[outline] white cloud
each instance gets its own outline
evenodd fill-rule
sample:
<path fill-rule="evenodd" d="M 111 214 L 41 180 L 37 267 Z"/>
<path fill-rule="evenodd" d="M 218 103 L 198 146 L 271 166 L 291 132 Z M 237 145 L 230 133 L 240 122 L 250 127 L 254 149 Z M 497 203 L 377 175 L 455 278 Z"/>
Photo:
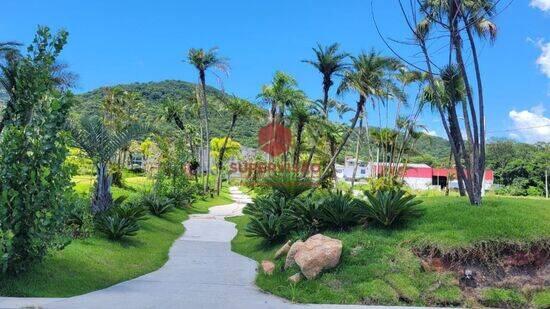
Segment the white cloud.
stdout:
<path fill-rule="evenodd" d="M 425 133 L 428 135 L 433 136 L 438 136 L 437 132 L 434 130 L 429 130 L 427 128 Z"/>
<path fill-rule="evenodd" d="M 531 0 L 530 5 L 532 7 L 538 8 L 539 9 L 543 11 L 550 11 L 550 0 Z"/>
<path fill-rule="evenodd" d="M 545 44 L 542 40 L 536 43 L 541 50 L 541 55 L 537 58 L 536 62 L 539 67 L 539 68 L 543 74 L 550 78 L 550 42 L 546 43 Z"/>
<path fill-rule="evenodd" d="M 545 110 L 542 104 L 540 104 L 528 110 L 519 111 L 513 110 L 508 113 L 513 123 L 513 133 L 510 133 L 510 137 L 524 141 L 529 143 L 533 143 L 541 141 L 544 142 L 550 142 L 550 118 L 545 117 L 543 113 Z"/>

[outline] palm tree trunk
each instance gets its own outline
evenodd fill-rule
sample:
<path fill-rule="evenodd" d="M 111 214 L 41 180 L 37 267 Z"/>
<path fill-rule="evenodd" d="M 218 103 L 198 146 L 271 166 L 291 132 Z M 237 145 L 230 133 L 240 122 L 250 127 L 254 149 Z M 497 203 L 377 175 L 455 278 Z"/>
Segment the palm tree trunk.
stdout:
<path fill-rule="evenodd" d="M 311 149 L 308 156 L 306 168 L 303 171 L 303 172 L 302 176 L 305 177 L 310 169 L 312 160 L 315 152 L 316 150 L 317 145 L 314 145 Z"/>
<path fill-rule="evenodd" d="M 200 70 L 200 79 L 202 91 L 202 97 L 204 113 L 205 132 L 206 144 L 206 166 L 207 172 L 206 170 L 205 194 L 209 189 L 209 185 L 210 163 L 210 141 L 209 122 L 208 105 L 206 95 L 205 72 Z"/>
<path fill-rule="evenodd" d="M 302 135 L 304 127 L 304 122 L 300 121 L 299 121 L 297 125 L 296 145 L 295 145 L 293 161 L 293 166 L 298 169 L 299 164 L 300 152 L 301 154 Z"/>
<path fill-rule="evenodd" d="M 449 139 L 450 144 L 452 153 L 455 158 L 457 174 L 457 178 L 459 177 L 463 179 L 465 178 L 465 176 L 460 159 L 459 149 L 456 144 L 454 136 L 451 132 L 448 124 L 445 118 L 445 114 L 441 106 L 442 105 L 437 104 L 437 109 L 445 131 Z M 418 38 L 423 55 L 424 55 L 428 73 L 428 78 L 430 86 L 436 95 L 437 93 L 437 88 L 435 84 L 431 61 L 428 52 L 425 42 L 422 38 Z M 467 186 L 466 189 L 471 203 L 473 204 L 472 197 L 471 198 L 472 193 Z M 442 102 L 441 98 L 437 98 L 438 102 Z"/>
<path fill-rule="evenodd" d="M 484 104 L 483 87 L 479 62 L 477 51 L 471 28 L 471 27 L 467 21 L 467 17 L 462 14 L 464 20 L 466 25 L 466 29 L 474 62 L 474 67 L 476 76 L 478 95 L 478 109 L 480 114 L 479 133 L 479 156 L 477 160 L 478 162 L 478 172 L 480 177 L 479 184 L 481 188 L 480 193 L 479 191 L 481 201 L 481 192 L 483 184 L 483 176 L 485 169 L 485 127 Z"/>
<path fill-rule="evenodd" d="M 232 117 L 231 124 L 219 154 L 218 164 L 217 169 L 216 194 L 219 196 L 220 195 L 221 185 L 222 183 L 221 178 L 223 165 L 223 161 L 228 141 L 232 136 L 233 131 L 237 120 L 238 115 L 233 113 Z"/>
<path fill-rule="evenodd" d="M 357 108 L 356 113 L 352 121 L 351 125 L 343 139 L 329 162 L 329 163 L 322 173 L 319 178 L 320 184 L 327 177 L 330 171 L 331 167 L 335 162 L 337 157 L 347 142 L 357 123 L 359 117 L 363 110 L 365 104 L 366 98 L 360 94 L 359 100 L 357 103 Z"/>
<path fill-rule="evenodd" d="M 92 197 L 92 206 L 91 204 L 92 213 L 96 214 L 104 211 L 108 210 L 111 205 L 113 200 L 112 195 L 110 190 L 111 182 L 111 177 L 108 173 L 107 168 L 107 162 L 99 162 L 96 166 L 97 172 L 96 185 L 94 189 L 94 193 Z"/>
<path fill-rule="evenodd" d="M 360 145 L 362 137 L 363 116 L 362 115 L 359 121 L 359 132 L 357 136 L 357 139 L 355 153 L 355 158 L 354 156 L 355 162 L 354 169 L 352 175 L 350 191 L 352 192 L 354 187 L 356 174 L 357 172 L 359 155 Z"/>

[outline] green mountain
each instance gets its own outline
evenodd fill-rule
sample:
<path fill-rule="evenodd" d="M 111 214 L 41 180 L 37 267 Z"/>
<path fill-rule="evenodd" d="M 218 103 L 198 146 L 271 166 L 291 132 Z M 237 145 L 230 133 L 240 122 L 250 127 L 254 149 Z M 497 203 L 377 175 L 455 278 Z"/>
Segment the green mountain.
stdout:
<path fill-rule="evenodd" d="M 147 112 L 146 121 L 155 121 L 159 118 L 162 101 L 167 98 L 182 98 L 191 93 L 195 87 L 195 84 L 183 81 L 171 80 L 167 80 L 159 82 L 138 83 L 117 85 L 128 91 L 139 93 L 143 99 Z M 416 147 L 419 153 L 413 157 L 413 162 L 433 164 L 444 161 L 449 155 L 449 146 L 447 140 L 437 137 L 425 135 L 418 140 Z M 218 99 L 223 93 L 214 87 L 207 87 L 207 94 L 210 106 L 210 115 L 211 137 L 223 137 L 230 124 L 230 120 L 227 114 L 222 108 L 222 102 Z M 235 140 L 248 147 L 257 148 L 257 132 L 265 123 L 266 116 L 261 119 L 255 118 L 239 118 L 235 131 Z M 104 87 L 78 95 L 80 101 L 74 109 L 75 116 L 80 116 L 84 114 L 96 114 L 103 96 Z M 352 135 L 341 156 L 353 155 L 355 148 L 355 140 Z M 250 102 L 250 109 L 256 109 L 261 113 L 267 114 L 266 110 Z M 363 149 L 361 153 L 362 158 L 367 155 L 367 150 Z"/>
<path fill-rule="evenodd" d="M 147 120 L 152 121 L 158 120 L 161 115 L 161 106 L 163 101 L 167 98 L 179 99 L 192 93 L 196 85 L 185 81 L 169 80 L 158 82 L 138 83 L 117 85 L 128 91 L 139 93 L 143 100 L 146 110 Z M 222 107 L 222 102 L 218 99 L 224 94 L 219 90 L 212 87 L 207 87 L 207 94 L 209 105 L 209 115 L 210 121 L 211 137 L 223 137 L 228 129 L 230 124 L 230 119 Z M 260 127 L 264 125 L 264 122 L 257 119 L 245 118 L 239 118 L 235 130 L 235 139 L 245 146 L 252 147 L 257 147 L 257 133 Z M 83 114 L 96 114 L 104 94 L 104 87 L 79 95 L 80 100 L 74 110 L 78 117 Z M 266 111 L 250 102 L 250 109 L 256 109 L 261 113 Z"/>

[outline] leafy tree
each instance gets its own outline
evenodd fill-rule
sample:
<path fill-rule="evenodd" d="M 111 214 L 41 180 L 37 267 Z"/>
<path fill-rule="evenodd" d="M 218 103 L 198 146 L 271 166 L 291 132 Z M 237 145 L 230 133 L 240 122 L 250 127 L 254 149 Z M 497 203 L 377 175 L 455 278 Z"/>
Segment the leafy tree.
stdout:
<path fill-rule="evenodd" d="M 67 41 L 68 33 L 62 30 L 53 35 L 49 28 L 40 26 L 25 56 L 14 52 L 7 63 L 1 65 L 2 74 L 0 78 L 9 94 L 8 106 L 2 118 L 2 130 L 0 140 L 0 272 L 18 273 L 28 269 L 30 264 L 43 258 L 50 249 L 59 248 L 66 244 L 64 233 L 64 222 L 69 214 L 67 207 L 71 185 L 69 167 L 64 163 L 68 152 L 68 136 L 65 130 L 68 111 L 73 102 L 73 96 L 58 84 L 55 77 L 55 62 Z"/>

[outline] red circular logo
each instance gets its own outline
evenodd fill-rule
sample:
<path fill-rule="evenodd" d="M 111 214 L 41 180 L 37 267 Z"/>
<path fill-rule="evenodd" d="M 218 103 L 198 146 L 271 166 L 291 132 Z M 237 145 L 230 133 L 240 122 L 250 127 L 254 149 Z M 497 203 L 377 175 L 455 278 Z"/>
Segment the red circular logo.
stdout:
<path fill-rule="evenodd" d="M 265 152 L 274 157 L 284 153 L 288 151 L 291 145 L 292 140 L 291 131 L 290 129 L 280 124 L 272 122 L 259 129 L 258 140 L 260 149 Z"/>

